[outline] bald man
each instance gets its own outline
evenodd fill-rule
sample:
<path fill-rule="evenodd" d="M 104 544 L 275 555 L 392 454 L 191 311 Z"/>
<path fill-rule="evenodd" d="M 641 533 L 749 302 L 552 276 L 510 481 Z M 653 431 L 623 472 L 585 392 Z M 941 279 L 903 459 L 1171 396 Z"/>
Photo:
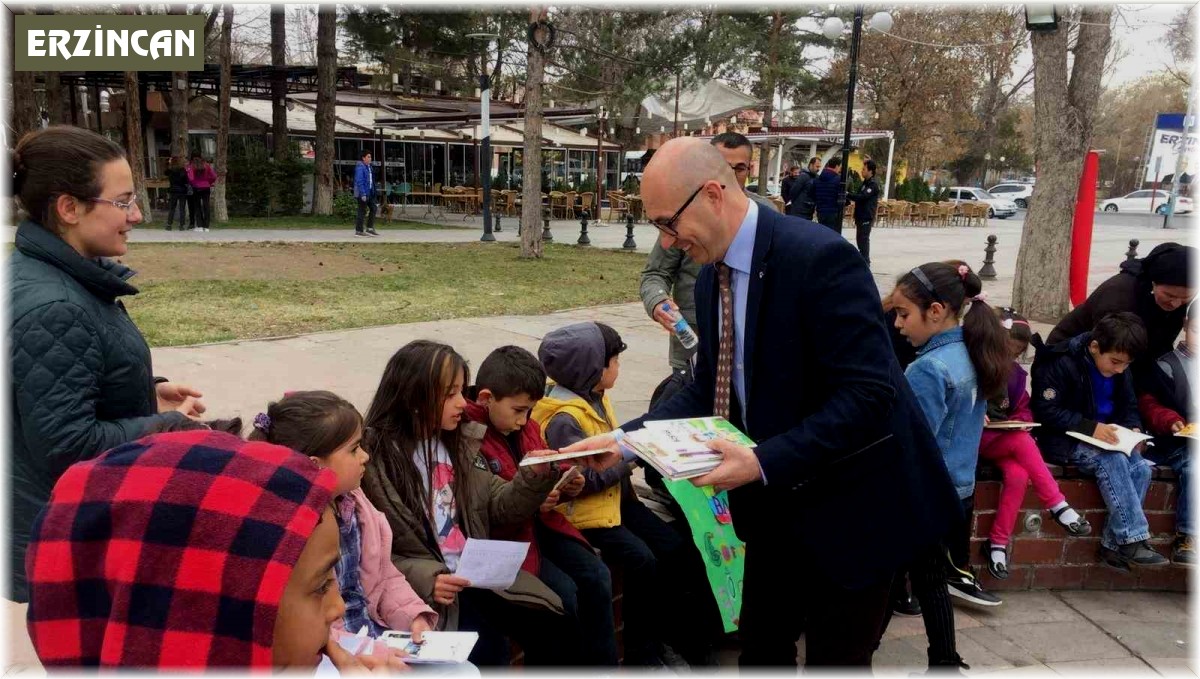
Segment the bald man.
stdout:
<path fill-rule="evenodd" d="M 602 449 L 649 421 L 723 414 L 758 443 L 754 450 L 721 440 L 713 446 L 725 455 L 720 467 L 692 482 L 728 491 L 735 528 L 747 546 L 739 633 L 743 666 L 796 666 L 796 640 L 805 629 L 807 665 L 868 666 L 881 629 L 893 575 L 923 549 L 938 543 L 961 508 L 937 447 L 892 352 L 875 283 L 860 254 L 839 235 L 804 220 L 761 209 L 740 191 L 733 172 L 717 150 L 698 139 L 678 138 L 660 148 L 644 172 L 642 194 L 648 218 L 660 230 L 663 247 L 678 247 L 703 266 L 696 287 L 700 349 L 693 383 L 613 434 L 583 441 L 567 450 Z"/>

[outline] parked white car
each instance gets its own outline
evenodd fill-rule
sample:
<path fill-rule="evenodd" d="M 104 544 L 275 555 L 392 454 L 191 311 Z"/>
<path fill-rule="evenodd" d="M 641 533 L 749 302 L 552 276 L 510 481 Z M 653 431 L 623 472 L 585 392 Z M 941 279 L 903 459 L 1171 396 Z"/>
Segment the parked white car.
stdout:
<path fill-rule="evenodd" d="M 1170 198 L 1169 192 L 1162 190 L 1137 190 L 1119 198 L 1108 199 L 1103 202 L 1103 211 L 1108 212 L 1120 212 L 1165 214 Z M 1192 212 L 1193 208 L 1192 199 L 1184 197 L 1178 197 L 1176 205 L 1176 213 Z"/>
<path fill-rule="evenodd" d="M 999 198 L 1006 198 L 1013 201 L 1018 208 L 1023 209 L 1028 209 L 1028 201 L 1033 192 L 1034 186 L 1033 184 L 1011 182 L 1009 183 L 1002 183 L 988 189 L 988 193 Z"/>
<path fill-rule="evenodd" d="M 1017 210 L 1017 205 L 1011 199 L 994 196 L 981 188 L 969 187 L 949 187 L 947 199 L 956 203 L 967 202 L 978 202 L 985 203 L 989 206 L 988 217 L 1004 219 L 1015 214 Z"/>

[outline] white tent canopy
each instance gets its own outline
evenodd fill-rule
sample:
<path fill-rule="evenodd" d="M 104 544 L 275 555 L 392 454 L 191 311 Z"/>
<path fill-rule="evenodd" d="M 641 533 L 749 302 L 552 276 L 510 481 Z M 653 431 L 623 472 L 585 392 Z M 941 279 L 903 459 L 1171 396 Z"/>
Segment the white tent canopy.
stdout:
<path fill-rule="evenodd" d="M 683 91 L 679 93 L 678 109 L 678 119 L 680 123 L 718 119 L 733 115 L 743 110 L 760 106 L 759 100 L 748 96 L 719 80 L 711 80 L 698 88 Z M 661 96 L 649 96 L 642 100 L 641 104 L 651 119 L 674 122 L 676 102 L 673 91 Z"/>

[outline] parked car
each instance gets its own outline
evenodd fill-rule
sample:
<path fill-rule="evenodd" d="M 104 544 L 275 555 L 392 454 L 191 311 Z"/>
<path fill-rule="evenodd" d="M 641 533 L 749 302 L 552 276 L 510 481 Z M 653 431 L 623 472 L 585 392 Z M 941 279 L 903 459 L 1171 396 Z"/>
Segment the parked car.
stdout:
<path fill-rule="evenodd" d="M 989 206 L 988 217 L 1004 219 L 1017 213 L 1017 204 L 1007 198 L 994 196 L 981 188 L 969 187 L 949 187 L 947 199 L 956 203 L 967 202 L 978 202 L 985 203 Z"/>
<path fill-rule="evenodd" d="M 775 182 L 768 182 L 767 187 L 767 196 L 772 197 L 776 197 L 780 196 L 780 185 Z M 745 187 L 748 192 L 753 193 L 757 193 L 758 189 L 758 183 L 756 182 L 750 184 Z"/>
<path fill-rule="evenodd" d="M 1006 198 L 1013 201 L 1018 208 L 1023 209 L 1028 209 L 1028 201 L 1032 194 L 1034 187 L 1032 184 L 1019 183 L 1012 182 L 999 184 L 988 189 L 988 193 L 1000 198 Z"/>
<path fill-rule="evenodd" d="M 1103 211 L 1108 212 L 1154 213 L 1159 214 L 1165 214 L 1170 198 L 1170 193 L 1163 190 L 1137 190 L 1118 198 L 1114 198 L 1103 201 Z M 1191 198 L 1179 197 L 1176 204 L 1176 213 L 1186 213 L 1193 211 L 1193 204 Z"/>

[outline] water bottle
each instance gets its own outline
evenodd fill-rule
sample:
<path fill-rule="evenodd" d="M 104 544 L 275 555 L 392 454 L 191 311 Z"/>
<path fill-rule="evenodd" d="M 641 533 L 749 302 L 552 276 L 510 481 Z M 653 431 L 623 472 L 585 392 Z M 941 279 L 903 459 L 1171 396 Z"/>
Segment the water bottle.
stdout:
<path fill-rule="evenodd" d="M 684 348 L 689 350 L 697 346 L 698 342 L 698 337 L 688 323 L 677 310 L 673 310 L 669 302 L 663 302 L 661 309 L 671 317 L 673 321 L 673 331 Z"/>

